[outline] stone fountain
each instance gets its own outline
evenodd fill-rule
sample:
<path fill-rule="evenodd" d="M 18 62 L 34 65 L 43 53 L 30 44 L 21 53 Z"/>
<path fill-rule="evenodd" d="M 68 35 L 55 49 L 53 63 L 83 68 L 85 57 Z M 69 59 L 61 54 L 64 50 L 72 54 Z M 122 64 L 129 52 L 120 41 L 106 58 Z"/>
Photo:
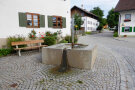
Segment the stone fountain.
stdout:
<path fill-rule="evenodd" d="M 66 68 L 63 66 L 67 65 L 65 66 L 70 67 L 68 66 L 81 69 L 92 69 L 93 66 L 97 55 L 97 46 L 92 46 L 82 45 L 80 44 L 74 45 L 74 48 L 72 48 L 72 44 L 58 44 L 56 45 L 51 46 L 47 47 L 44 47 L 42 50 L 42 61 L 44 64 L 51 65 L 57 65 L 61 67 L 62 67 Z M 66 64 L 62 61 L 65 60 Z"/>

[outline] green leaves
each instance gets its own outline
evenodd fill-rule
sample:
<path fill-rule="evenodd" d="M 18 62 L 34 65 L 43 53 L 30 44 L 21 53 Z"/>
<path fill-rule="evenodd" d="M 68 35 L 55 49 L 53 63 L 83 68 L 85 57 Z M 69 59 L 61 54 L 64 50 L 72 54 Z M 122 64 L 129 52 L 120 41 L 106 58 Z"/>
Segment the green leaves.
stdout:
<path fill-rule="evenodd" d="M 74 19 L 75 26 L 78 26 L 74 28 L 76 29 L 74 30 L 77 30 L 81 29 L 81 26 L 83 23 L 81 16 L 77 14 L 75 14 Z"/>
<path fill-rule="evenodd" d="M 11 49 L 0 49 L 0 57 L 3 56 L 5 56 L 11 53 Z"/>
<path fill-rule="evenodd" d="M 102 29 L 104 25 L 105 23 L 106 25 L 105 19 L 103 19 L 104 13 L 103 9 L 102 11 L 100 7 L 94 7 L 93 10 L 89 11 L 92 13 L 98 16 L 98 21 L 99 19 L 100 24 L 97 29 L 99 30 L 103 30 Z"/>
<path fill-rule="evenodd" d="M 100 18 L 103 18 L 104 14 L 104 11 L 99 8 L 101 7 L 94 7 L 93 10 L 89 11 L 92 13 L 96 15 Z"/>
<path fill-rule="evenodd" d="M 114 8 L 112 8 L 108 13 L 107 20 L 109 27 L 112 28 L 115 26 L 118 26 L 119 17 L 119 13 L 115 12 L 114 13 Z"/>

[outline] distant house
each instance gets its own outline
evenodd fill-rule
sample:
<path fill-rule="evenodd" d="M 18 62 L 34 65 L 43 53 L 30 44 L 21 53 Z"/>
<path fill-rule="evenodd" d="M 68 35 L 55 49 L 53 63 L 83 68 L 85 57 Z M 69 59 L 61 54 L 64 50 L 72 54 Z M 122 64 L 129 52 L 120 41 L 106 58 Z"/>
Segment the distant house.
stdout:
<path fill-rule="evenodd" d="M 62 35 L 64 36 L 69 35 L 71 34 L 70 25 L 71 20 L 70 15 L 70 0 L 1 0 L 0 3 L 0 41 L 0 48 L 2 48 L 2 46 L 6 44 L 6 38 L 9 36 L 19 35 L 28 36 L 28 32 L 29 34 L 33 28 L 37 33 L 40 32 L 45 32 L 47 31 L 56 32 L 60 30 L 62 31 Z"/>
<path fill-rule="evenodd" d="M 120 36 L 126 35 L 130 36 L 134 36 L 135 34 L 135 0 L 119 0 L 119 1 L 115 9 L 115 11 L 120 13 L 119 17 L 119 21 L 118 32 Z"/>
<path fill-rule="evenodd" d="M 72 6 L 71 12 L 71 16 L 73 20 L 75 14 L 77 14 L 81 16 L 82 17 L 82 21 L 84 22 L 82 26 L 81 25 L 81 30 L 90 31 L 96 31 L 98 26 L 99 26 L 99 24 L 98 17 L 92 13 L 90 13 L 90 12 L 85 10 L 85 9 L 75 6 L 73 8 Z"/>

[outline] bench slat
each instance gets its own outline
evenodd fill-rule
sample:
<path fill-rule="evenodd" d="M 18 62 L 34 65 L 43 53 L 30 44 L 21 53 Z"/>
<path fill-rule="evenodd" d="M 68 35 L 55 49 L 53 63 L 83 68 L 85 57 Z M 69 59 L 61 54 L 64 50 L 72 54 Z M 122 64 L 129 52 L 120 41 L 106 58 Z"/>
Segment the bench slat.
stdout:
<path fill-rule="evenodd" d="M 43 40 L 31 40 L 29 41 L 25 41 L 13 42 L 11 44 L 12 46 L 21 45 L 34 44 L 39 43 L 43 43 L 45 41 Z"/>
<path fill-rule="evenodd" d="M 47 45 L 42 45 L 40 46 L 34 46 L 30 47 L 18 48 L 13 49 L 15 50 L 23 50 L 34 49 L 42 47 L 47 47 Z"/>

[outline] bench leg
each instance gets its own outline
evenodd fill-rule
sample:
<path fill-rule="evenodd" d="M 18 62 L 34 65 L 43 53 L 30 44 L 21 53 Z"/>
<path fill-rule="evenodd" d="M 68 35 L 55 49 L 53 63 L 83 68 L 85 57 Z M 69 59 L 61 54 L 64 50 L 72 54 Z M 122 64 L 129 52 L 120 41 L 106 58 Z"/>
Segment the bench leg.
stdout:
<path fill-rule="evenodd" d="M 42 47 L 39 47 L 39 52 L 41 52 Z"/>
<path fill-rule="evenodd" d="M 18 53 L 19 56 L 21 56 L 21 50 L 19 50 Z"/>

